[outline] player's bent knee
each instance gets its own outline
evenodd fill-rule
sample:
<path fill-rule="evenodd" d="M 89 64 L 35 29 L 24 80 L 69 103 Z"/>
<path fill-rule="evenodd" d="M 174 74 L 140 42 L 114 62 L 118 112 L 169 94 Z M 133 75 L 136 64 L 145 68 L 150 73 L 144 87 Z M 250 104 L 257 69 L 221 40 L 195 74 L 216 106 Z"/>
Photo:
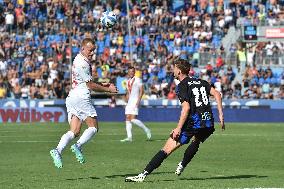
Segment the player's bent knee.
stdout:
<path fill-rule="evenodd" d="M 182 134 L 179 139 L 179 143 L 180 141 L 181 145 L 188 144 L 191 138 L 189 138 L 191 137 L 183 134 Z"/>
<path fill-rule="evenodd" d="M 172 150 L 167 148 L 163 148 L 162 151 L 164 151 L 166 155 L 169 155 L 172 151 Z"/>
<path fill-rule="evenodd" d="M 133 123 L 133 120 L 136 120 L 134 119 L 132 119 L 129 121 Z"/>
<path fill-rule="evenodd" d="M 99 131 L 99 127 L 98 124 L 91 124 L 93 125 L 88 125 L 88 129 L 95 131 Z"/>
<path fill-rule="evenodd" d="M 79 136 L 80 134 L 80 129 L 79 131 L 77 130 L 73 130 L 75 131 L 71 131 L 74 133 L 75 137 L 75 138 Z"/>
<path fill-rule="evenodd" d="M 165 152 L 163 153 L 167 156 L 171 153 L 168 153 L 168 150 L 167 152 L 164 148 L 160 150 L 163 152 Z"/>
<path fill-rule="evenodd" d="M 201 141 L 196 137 L 195 136 L 192 138 L 192 142 L 198 144 L 200 144 Z"/>
<path fill-rule="evenodd" d="M 173 147 L 169 145 L 165 145 L 162 150 L 168 155 L 172 153 L 175 148 L 173 148 Z"/>
<path fill-rule="evenodd" d="M 98 127 L 93 126 L 88 128 L 88 129 L 92 131 L 94 133 L 98 132 Z"/>
<path fill-rule="evenodd" d="M 126 121 L 131 121 L 133 119 L 131 115 L 126 115 Z"/>

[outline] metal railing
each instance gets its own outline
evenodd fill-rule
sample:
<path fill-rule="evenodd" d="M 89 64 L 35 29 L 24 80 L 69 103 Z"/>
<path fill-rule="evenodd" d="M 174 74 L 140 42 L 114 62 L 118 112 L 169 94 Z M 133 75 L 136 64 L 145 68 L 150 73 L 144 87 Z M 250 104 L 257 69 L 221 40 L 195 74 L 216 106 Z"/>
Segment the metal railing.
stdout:
<path fill-rule="evenodd" d="M 236 53 L 224 53 L 220 55 L 209 53 L 211 52 L 200 52 L 199 55 L 198 65 L 200 66 L 204 66 L 208 63 L 210 63 L 215 66 L 218 56 L 221 56 L 225 65 L 228 65 L 237 66 L 239 61 Z M 284 53 L 280 53 L 280 52 L 277 54 L 273 54 L 275 55 L 270 56 L 265 53 L 260 54 L 256 53 L 254 57 L 253 63 L 257 65 L 268 66 L 279 66 L 284 67 Z"/>
<path fill-rule="evenodd" d="M 239 18 L 237 22 L 237 27 L 246 26 L 252 26 L 250 25 L 259 26 L 284 26 L 284 22 L 283 19 L 275 19 L 275 21 L 270 21 L 267 19 L 260 20 L 255 18 L 250 19 L 246 18 Z"/>

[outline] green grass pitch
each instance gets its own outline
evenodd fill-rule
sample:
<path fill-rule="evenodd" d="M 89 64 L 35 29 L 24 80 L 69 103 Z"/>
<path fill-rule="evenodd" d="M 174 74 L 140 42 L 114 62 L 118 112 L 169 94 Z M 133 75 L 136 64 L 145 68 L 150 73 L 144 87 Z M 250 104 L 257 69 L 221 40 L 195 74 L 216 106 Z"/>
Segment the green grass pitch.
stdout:
<path fill-rule="evenodd" d="M 133 143 L 122 143 L 118 140 L 125 138 L 125 128 L 124 123 L 100 123 L 100 131 L 91 142 L 85 145 L 83 149 L 86 160 L 84 165 L 79 164 L 71 153 L 68 146 L 63 153 L 63 169 L 55 168 L 49 154 L 49 150 L 56 146 L 61 136 L 68 128 L 67 124 L 42 123 L 34 124 L 0 124 L 0 189 L 13 188 L 86 188 L 167 188 L 235 188 L 284 187 L 284 123 L 274 124 L 228 123 L 226 132 L 221 132 L 219 127 L 216 123 L 216 131 L 200 148 L 198 153 L 180 177 L 176 176 L 174 172 L 178 163 L 182 158 L 185 146 L 178 150 L 165 160 L 161 167 L 153 172 L 143 183 L 125 183 L 124 179 L 126 175 L 139 173 L 158 150 L 162 147 L 170 132 L 177 125 L 173 123 L 146 123 L 152 129 L 153 141 L 147 141 L 144 133 L 137 127 L 133 128 L 134 139 Z M 87 127 L 83 126 L 82 131 Z"/>

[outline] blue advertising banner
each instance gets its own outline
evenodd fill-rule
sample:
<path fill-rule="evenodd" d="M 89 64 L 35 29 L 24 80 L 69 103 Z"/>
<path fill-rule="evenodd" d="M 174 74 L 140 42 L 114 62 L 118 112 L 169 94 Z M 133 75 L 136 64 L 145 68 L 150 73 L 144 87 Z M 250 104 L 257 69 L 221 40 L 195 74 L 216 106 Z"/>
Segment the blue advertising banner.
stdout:
<path fill-rule="evenodd" d="M 280 109 L 268 109 L 264 108 L 250 109 L 236 109 L 226 108 L 222 111 L 224 111 L 225 122 L 284 122 L 284 109 L 278 110 Z M 178 122 L 181 110 L 180 108 L 166 108 L 161 107 L 159 108 L 139 108 L 139 114 L 138 118 L 146 122 Z M 97 107 L 98 121 L 108 121 L 110 122 L 125 121 L 124 108 L 120 107 L 113 108 L 103 107 Z M 218 122 L 218 113 L 217 109 L 213 109 L 214 118 L 215 122 Z"/>
<path fill-rule="evenodd" d="M 52 107 L 61 106 L 65 106 L 65 99 L 46 99 L 42 100 L 36 99 L 35 100 L 29 99 L 23 100 L 25 99 L 0 99 L 0 107 L 5 108 L 5 107 L 22 108 Z M 234 100 L 223 100 L 223 107 L 240 107 L 244 108 L 249 107 L 267 107 L 271 109 L 284 109 L 284 100 L 273 100 L 243 99 L 238 99 Z M 175 107 L 180 106 L 179 100 L 155 99 L 157 100 L 142 100 L 141 103 L 142 106 L 162 106 Z M 94 105 L 97 105 L 108 106 L 109 99 L 92 99 Z M 125 91 L 125 84 L 126 86 L 125 80 L 121 80 L 120 91 Z M 125 105 L 125 101 L 121 99 L 117 99 L 117 105 Z M 212 107 L 216 106 L 216 102 L 211 102 Z"/>
<path fill-rule="evenodd" d="M 67 116 L 66 109 L 61 107 L 46 107 L 44 108 L 0 108 L 0 123 L 7 122 L 15 122 L 19 123 L 32 122 L 67 122 Z M 224 108 L 224 114 L 226 122 L 284 122 L 284 109 L 270 109 L 266 108 L 246 109 L 240 109 Z M 149 108 L 141 107 L 139 110 L 139 114 L 138 118 L 146 122 L 177 122 L 179 118 L 181 109 L 178 107 L 169 108 L 169 107 L 156 107 Z M 104 122 L 110 122 L 125 121 L 125 114 L 124 107 L 119 107 L 113 108 L 98 106 L 96 108 L 98 116 L 98 120 Z M 216 123 L 218 120 L 218 114 L 217 109 L 213 109 L 214 116 Z"/>

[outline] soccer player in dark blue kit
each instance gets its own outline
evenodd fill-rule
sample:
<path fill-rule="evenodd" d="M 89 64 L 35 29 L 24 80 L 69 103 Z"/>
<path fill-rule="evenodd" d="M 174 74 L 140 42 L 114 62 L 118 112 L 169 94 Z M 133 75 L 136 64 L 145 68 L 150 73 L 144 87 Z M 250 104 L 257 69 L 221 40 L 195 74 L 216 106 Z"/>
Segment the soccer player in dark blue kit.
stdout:
<path fill-rule="evenodd" d="M 216 99 L 221 127 L 223 131 L 225 127 L 222 106 L 222 99 L 220 93 L 216 90 L 206 81 L 199 79 L 188 77 L 188 74 L 190 69 L 190 65 L 187 60 L 180 59 L 174 62 L 174 77 L 180 81 L 177 87 L 177 94 L 182 108 L 179 121 L 176 128 L 171 131 L 170 136 L 163 148 L 155 155 L 145 168 L 139 175 L 124 178 L 126 182 L 143 182 L 146 177 L 154 170 L 160 166 L 164 159 L 165 159 L 173 152 L 181 146 L 192 141 L 185 151 L 183 159 L 178 165 L 175 174 L 180 175 L 197 152 L 201 141 L 202 143 L 215 131 L 214 126 L 214 121 L 211 106 L 209 100 L 209 96 L 211 95 Z"/>

